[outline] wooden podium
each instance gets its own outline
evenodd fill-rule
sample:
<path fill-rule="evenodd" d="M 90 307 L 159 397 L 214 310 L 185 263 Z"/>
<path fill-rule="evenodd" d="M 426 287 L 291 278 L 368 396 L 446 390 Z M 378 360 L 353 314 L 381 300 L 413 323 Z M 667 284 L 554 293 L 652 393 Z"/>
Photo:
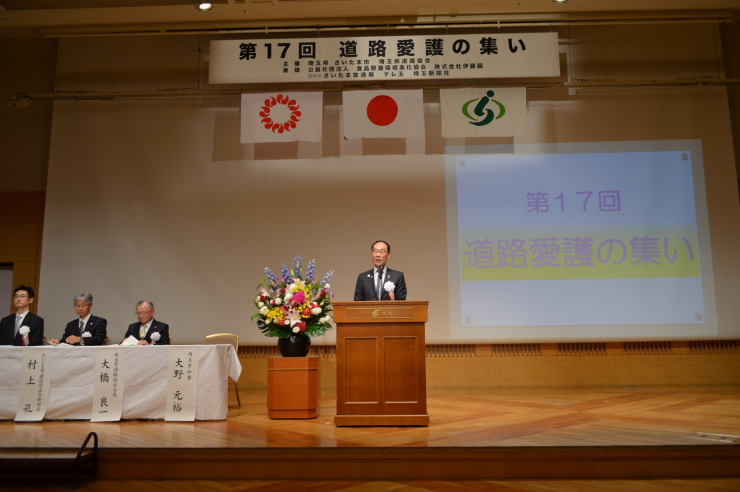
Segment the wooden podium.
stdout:
<path fill-rule="evenodd" d="M 341 426 L 429 426 L 426 397 L 425 344 L 425 323 L 428 319 L 428 301 L 366 301 L 362 302 L 333 302 L 334 320 L 337 325 L 337 412 L 334 425 Z"/>

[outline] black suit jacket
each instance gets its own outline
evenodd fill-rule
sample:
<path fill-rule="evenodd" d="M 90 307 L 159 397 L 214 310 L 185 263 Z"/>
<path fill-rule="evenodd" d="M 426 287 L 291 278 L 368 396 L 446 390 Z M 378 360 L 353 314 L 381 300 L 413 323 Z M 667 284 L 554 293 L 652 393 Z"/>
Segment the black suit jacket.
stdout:
<path fill-rule="evenodd" d="M 354 298 L 355 301 L 367 301 L 390 300 L 389 294 L 381 286 L 382 292 L 381 299 L 377 298 L 374 281 L 374 268 L 369 271 L 362 273 L 358 276 Z M 406 300 L 407 291 L 403 272 L 392 270 L 386 266 L 386 275 L 383 284 L 389 281 L 395 283 L 395 300 Z"/>
<path fill-rule="evenodd" d="M 91 337 L 84 337 L 84 346 L 102 346 L 107 335 L 107 320 L 93 315 L 91 315 L 85 326 L 85 331 L 90 333 Z M 72 335 L 80 337 L 81 336 L 79 326 L 80 319 L 76 317 L 76 319 L 68 323 L 65 329 L 65 331 L 60 341 L 66 343 L 66 339 Z M 73 345 L 80 346 L 79 342 Z"/>
<path fill-rule="evenodd" d="M 169 337 L 169 328 L 168 324 L 160 322 L 152 318 L 152 322 L 144 338 L 145 342 L 152 343 L 151 338 L 152 333 L 157 332 L 160 334 L 160 339 L 155 343 L 158 345 L 169 345 L 170 342 Z M 133 336 L 141 341 L 140 335 L 141 323 L 137 322 L 129 325 L 124 340 L 130 336 Z"/>
<path fill-rule="evenodd" d="M 0 345 L 5 345 L 22 346 L 22 337 L 19 332 L 14 338 L 15 323 L 16 315 L 15 313 L 0 320 Z M 44 327 L 44 319 L 30 312 L 24 317 L 22 325 L 30 327 L 29 340 L 31 346 L 43 345 Z"/>

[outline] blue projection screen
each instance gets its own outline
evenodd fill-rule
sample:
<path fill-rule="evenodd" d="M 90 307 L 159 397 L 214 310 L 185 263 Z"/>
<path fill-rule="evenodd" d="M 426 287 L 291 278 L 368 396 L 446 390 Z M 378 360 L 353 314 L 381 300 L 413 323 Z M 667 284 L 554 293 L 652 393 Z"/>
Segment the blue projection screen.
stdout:
<path fill-rule="evenodd" d="M 445 152 L 451 323 L 451 339 L 541 340 L 675 338 L 713 336 L 718 334 L 700 141 L 667 141 L 536 145 L 447 147 Z"/>

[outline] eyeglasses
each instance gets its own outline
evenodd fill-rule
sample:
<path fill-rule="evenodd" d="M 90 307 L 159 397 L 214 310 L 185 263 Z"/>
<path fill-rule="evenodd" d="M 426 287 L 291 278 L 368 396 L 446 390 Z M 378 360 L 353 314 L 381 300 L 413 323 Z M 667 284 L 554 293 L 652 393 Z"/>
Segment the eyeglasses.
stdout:
<path fill-rule="evenodd" d="M 74 307 L 77 308 L 84 308 L 89 306 L 90 305 L 86 303 L 84 304 L 75 304 Z"/>
<path fill-rule="evenodd" d="M 15 300 L 16 299 L 20 299 L 27 298 L 30 296 L 23 294 L 18 294 L 14 295 Z"/>
<path fill-rule="evenodd" d="M 373 249 L 372 252 L 374 254 L 383 254 L 387 253 L 387 250 L 383 249 Z"/>
<path fill-rule="evenodd" d="M 150 313 L 153 310 L 148 310 L 150 311 L 142 312 L 135 312 L 135 315 L 138 317 L 144 316 Z"/>

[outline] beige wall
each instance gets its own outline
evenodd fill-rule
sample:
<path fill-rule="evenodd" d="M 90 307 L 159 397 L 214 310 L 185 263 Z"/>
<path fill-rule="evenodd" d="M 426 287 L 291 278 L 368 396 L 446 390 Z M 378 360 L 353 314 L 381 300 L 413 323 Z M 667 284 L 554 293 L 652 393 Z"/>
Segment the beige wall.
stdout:
<path fill-rule="evenodd" d="M 440 139 L 438 91 L 425 90 L 426 142 L 346 140 L 341 136 L 341 95 L 325 93 L 324 140 L 321 144 L 239 145 L 237 97 L 174 100 L 58 102 L 51 145 L 51 165 L 41 284 L 44 294 L 41 312 L 56 327 L 72 316 L 71 298 L 77 290 L 91 290 L 96 297 L 96 313 L 109 318 L 113 336 L 130 322 L 132 304 L 146 296 L 157 302 L 158 316 L 174 325 L 179 342 L 194 342 L 214 331 L 235 331 L 245 343 L 275 343 L 259 336 L 247 320 L 253 310 L 248 300 L 264 266 L 278 267 L 297 253 L 316 258 L 320 272 L 330 268 L 339 272 L 333 284 L 338 299 L 350 299 L 357 273 L 368 268 L 367 243 L 381 234 L 394 244 L 393 266 L 406 272 L 412 296 L 431 300 L 428 342 L 449 342 L 446 279 L 438 277 L 434 266 L 445 258 L 444 189 L 441 154 L 445 145 L 701 138 L 703 146 L 721 337 L 730 337 L 739 329 L 736 279 L 740 270 L 735 255 L 740 223 L 729 109 L 724 88 L 639 88 L 588 90 L 529 89 L 529 132 L 521 139 Z M 565 80 L 617 80 L 674 79 L 723 75 L 716 25 L 577 27 L 559 30 Z M 163 90 L 207 87 L 208 36 L 164 36 L 65 39 L 61 41 L 58 84 L 63 91 Z M 31 107 L 11 111 L 0 107 L 3 153 L 4 186 L 22 190 L 27 182 L 44 189 L 43 148 L 47 108 L 36 101 Z M 12 81 L 0 82 L 5 95 L 19 90 L 49 92 L 54 45 L 42 40 L 3 40 L 3 66 L 14 66 Z M 276 200 L 278 191 L 294 196 L 314 190 L 319 200 L 304 213 L 316 221 L 298 230 L 275 226 L 272 217 L 295 213 L 289 199 Z M 366 205 L 371 199 L 392 204 L 393 214 L 383 213 L 380 227 L 377 210 Z M 332 335 L 317 343 L 332 343 Z"/>

